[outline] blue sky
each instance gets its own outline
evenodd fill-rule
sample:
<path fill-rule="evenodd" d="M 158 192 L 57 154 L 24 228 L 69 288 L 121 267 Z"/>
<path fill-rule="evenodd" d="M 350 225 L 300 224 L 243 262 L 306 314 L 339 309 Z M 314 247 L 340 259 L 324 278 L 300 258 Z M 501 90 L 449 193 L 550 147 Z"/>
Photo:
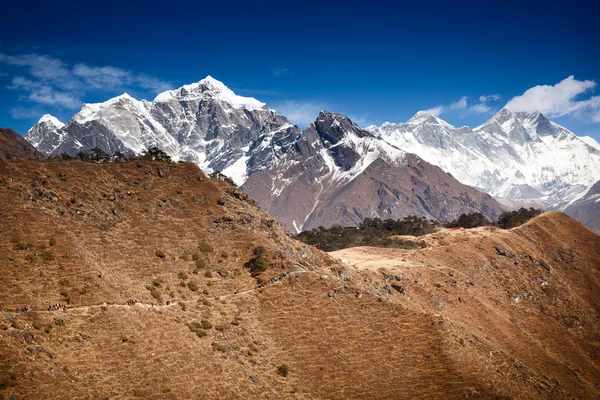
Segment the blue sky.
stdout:
<path fill-rule="evenodd" d="M 590 135 L 600 141 L 600 57 L 598 50 L 598 27 L 591 1 L 546 2 L 433 1 L 423 2 L 298 2 L 294 6 L 283 2 L 162 2 L 158 6 L 148 2 L 59 2 L 24 3 L 24 8 L 3 9 L 3 26 L 0 35 L 0 125 L 24 133 L 43 113 L 50 113 L 65 121 L 80 109 L 82 102 L 100 102 L 126 91 L 137 98 L 151 99 L 160 91 L 197 81 L 211 74 L 239 94 L 258 98 L 302 126 L 314 119 L 320 109 L 344 113 L 361 125 L 406 121 L 418 110 L 432 109 L 451 124 L 477 126 L 518 95 L 511 105 L 522 108 L 535 107 L 580 135 Z"/>

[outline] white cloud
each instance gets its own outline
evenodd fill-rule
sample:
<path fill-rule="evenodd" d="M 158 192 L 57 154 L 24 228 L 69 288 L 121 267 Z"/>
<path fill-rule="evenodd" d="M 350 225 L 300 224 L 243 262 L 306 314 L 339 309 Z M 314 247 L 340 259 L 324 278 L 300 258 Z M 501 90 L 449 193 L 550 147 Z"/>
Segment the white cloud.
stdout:
<path fill-rule="evenodd" d="M 52 86 L 44 84 L 21 77 L 15 77 L 12 81 L 12 85 L 7 88 L 24 92 L 24 95 L 22 96 L 33 102 L 40 104 L 70 108 L 74 108 L 82 104 L 80 98 L 68 92 L 55 90 Z"/>
<path fill-rule="evenodd" d="M 445 111 L 445 107 L 443 106 L 439 106 L 426 110 L 425 111 L 430 113 L 437 117 L 438 116 L 442 114 Z"/>
<path fill-rule="evenodd" d="M 491 95 L 481 95 L 479 98 L 479 102 L 482 103 L 486 103 L 491 100 L 494 101 L 496 101 L 500 99 L 502 97 L 498 94 L 495 94 Z"/>
<path fill-rule="evenodd" d="M 118 88 L 131 86 L 135 86 L 157 92 L 168 90 L 171 86 L 167 83 L 158 79 L 142 74 L 133 74 L 132 72 L 109 66 L 103 67 L 91 67 L 84 64 L 78 64 L 73 67 L 73 75 L 79 77 L 88 85 L 94 88 L 101 89 L 109 87 Z"/>
<path fill-rule="evenodd" d="M 467 96 L 463 96 L 457 101 L 453 103 L 451 103 L 450 108 L 452 109 L 459 110 L 466 109 L 468 104 L 467 103 Z"/>
<path fill-rule="evenodd" d="M 426 111 L 436 116 L 452 111 L 464 111 L 462 112 L 481 114 L 489 112 L 492 108 L 487 104 L 491 101 L 496 101 L 500 99 L 500 95 L 496 94 L 491 95 L 481 95 L 476 103 L 471 101 L 468 96 L 463 96 L 458 100 L 448 105 L 439 105 Z"/>
<path fill-rule="evenodd" d="M 12 83 L 8 88 L 19 92 L 22 98 L 37 103 L 61 108 L 74 109 L 79 107 L 85 94 L 94 91 L 116 92 L 131 88 L 140 88 L 155 93 L 169 89 L 172 85 L 159 79 L 142 74 L 137 74 L 130 71 L 110 66 L 96 67 L 83 64 L 78 64 L 71 66 L 60 60 L 46 55 L 33 54 L 11 55 L 0 53 L 0 63 L 19 71 L 17 76 L 13 78 Z"/>
<path fill-rule="evenodd" d="M 291 122 L 302 128 L 306 128 L 310 123 L 314 122 L 320 111 L 325 108 L 322 103 L 311 101 L 299 101 L 290 100 L 277 104 L 273 107 L 277 110 L 278 114 L 286 116 Z"/>
<path fill-rule="evenodd" d="M 593 96 L 585 100 L 574 100 L 579 96 L 584 94 L 592 90 L 597 86 L 596 82 L 589 80 L 580 81 L 576 79 L 572 75 L 554 85 L 541 85 L 535 86 L 527 90 L 523 95 L 517 96 L 510 100 L 506 105 L 506 107 L 516 112 L 529 112 L 538 111 L 549 117 L 574 116 L 583 119 L 588 119 L 594 122 L 600 122 L 600 96 Z"/>

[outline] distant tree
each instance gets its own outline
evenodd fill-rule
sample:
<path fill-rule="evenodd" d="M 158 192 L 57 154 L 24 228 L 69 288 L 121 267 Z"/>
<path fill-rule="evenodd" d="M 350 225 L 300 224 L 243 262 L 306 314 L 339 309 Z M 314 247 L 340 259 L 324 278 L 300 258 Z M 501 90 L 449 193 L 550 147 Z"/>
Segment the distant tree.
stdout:
<path fill-rule="evenodd" d="M 123 153 L 119 151 L 117 151 L 113 154 L 112 159 L 113 162 L 118 162 L 122 160 L 124 161 L 128 161 L 128 157 Z"/>
<path fill-rule="evenodd" d="M 458 219 L 452 221 L 452 222 L 445 224 L 446 227 L 459 227 L 468 228 L 468 229 L 477 227 L 482 226 L 486 226 L 490 224 L 490 221 L 482 214 L 478 212 L 474 212 L 467 214 L 461 214 Z"/>
<path fill-rule="evenodd" d="M 219 179 L 217 180 L 223 181 L 234 187 L 237 187 L 237 185 L 232 179 L 221 173 L 221 171 L 216 171 L 212 173 L 208 176 L 212 179 Z"/>
<path fill-rule="evenodd" d="M 90 160 L 98 162 L 106 161 L 110 160 L 110 156 L 103 150 L 98 146 L 95 146 L 95 147 L 89 150 L 88 153 L 90 157 Z"/>
<path fill-rule="evenodd" d="M 61 152 L 59 156 L 62 160 L 68 161 L 69 160 L 73 160 L 73 157 L 67 153 L 65 152 Z"/>
<path fill-rule="evenodd" d="M 77 153 L 76 156 L 78 158 L 82 161 L 88 161 L 90 160 L 90 156 L 87 152 L 81 151 Z"/>
<path fill-rule="evenodd" d="M 142 154 L 141 159 L 145 160 L 162 161 L 171 162 L 171 157 L 164 151 L 155 146 L 151 148 L 144 150 Z"/>
<path fill-rule="evenodd" d="M 498 223 L 499 226 L 504 229 L 509 229 L 521 225 L 526 222 L 530 219 L 542 213 L 542 210 L 536 209 L 532 207 L 528 209 L 522 208 L 518 209 L 520 210 L 506 212 L 502 213 L 499 218 Z"/>

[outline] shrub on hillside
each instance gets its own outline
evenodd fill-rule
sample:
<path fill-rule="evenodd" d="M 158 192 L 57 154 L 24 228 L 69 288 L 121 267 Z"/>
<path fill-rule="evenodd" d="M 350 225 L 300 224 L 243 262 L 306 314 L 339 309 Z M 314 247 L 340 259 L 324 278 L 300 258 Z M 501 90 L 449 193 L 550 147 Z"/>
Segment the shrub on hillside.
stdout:
<path fill-rule="evenodd" d="M 171 157 L 164 151 L 155 146 L 144 150 L 143 151 L 141 158 L 142 160 L 163 161 L 171 163 Z"/>
<path fill-rule="evenodd" d="M 187 286 L 191 291 L 196 292 L 199 290 L 197 283 L 195 280 L 191 280 L 193 281 L 188 282 Z"/>
<path fill-rule="evenodd" d="M 213 328 L 213 325 L 209 321 L 205 319 L 201 319 L 200 325 L 202 329 L 208 330 L 212 328 Z"/>
<path fill-rule="evenodd" d="M 165 255 L 164 251 L 160 250 L 156 250 L 155 254 L 156 256 L 157 257 L 163 259 L 166 257 L 166 253 Z"/>
<path fill-rule="evenodd" d="M 253 249 L 253 257 L 247 262 L 243 265 L 250 270 L 252 277 L 256 277 L 262 273 L 269 267 L 270 261 L 267 255 L 266 249 L 262 246 L 258 246 Z"/>
<path fill-rule="evenodd" d="M 198 247 L 199 251 L 203 253 L 204 254 L 212 253 L 213 252 L 213 248 L 209 244 L 205 242 L 201 242 Z"/>
<path fill-rule="evenodd" d="M 195 321 L 190 323 L 189 322 L 188 326 L 191 332 L 195 332 L 198 337 L 204 337 L 208 335 L 202 327 L 202 324 Z"/>
<path fill-rule="evenodd" d="M 277 374 L 283 377 L 287 377 L 289 373 L 289 369 L 287 365 L 286 364 L 282 364 L 277 367 Z"/>
<path fill-rule="evenodd" d="M 160 301 L 161 301 L 161 296 L 159 291 L 155 288 L 151 288 L 150 293 L 152 296 L 154 298 Z"/>
<path fill-rule="evenodd" d="M 41 253 L 41 258 L 46 261 L 53 261 L 55 258 L 54 254 L 52 251 L 46 250 Z"/>

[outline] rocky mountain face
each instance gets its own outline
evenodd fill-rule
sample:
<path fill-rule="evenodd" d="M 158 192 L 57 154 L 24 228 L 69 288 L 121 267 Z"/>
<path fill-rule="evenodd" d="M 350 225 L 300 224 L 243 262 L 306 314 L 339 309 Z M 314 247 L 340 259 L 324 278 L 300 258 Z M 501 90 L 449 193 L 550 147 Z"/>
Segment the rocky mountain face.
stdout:
<path fill-rule="evenodd" d="M 423 215 L 439 221 L 450 220 L 465 212 L 479 211 L 493 219 L 501 213 L 501 207 L 493 198 L 461 183 L 437 167 L 384 141 L 380 140 L 369 132 L 360 128 L 344 115 L 322 111 L 315 122 L 300 136 L 295 144 L 269 170 L 251 175 L 242 188 L 272 215 L 288 228 L 297 231 L 336 224 L 353 227 L 367 217 L 391 218 L 396 219 L 411 214 Z"/>
<path fill-rule="evenodd" d="M 11 129 L 4 128 L 0 128 L 0 160 L 8 161 L 25 160 L 36 160 L 44 158 L 42 154 L 36 150 L 36 148 L 16 132 Z"/>
<path fill-rule="evenodd" d="M 362 129 L 342 115 L 322 112 L 313 124 L 303 131 L 256 99 L 237 96 L 221 82 L 209 77 L 199 82 L 159 94 L 153 101 L 139 101 L 125 94 L 100 104 L 84 104 L 83 109 L 64 125 L 51 116 L 44 116 L 25 136 L 42 153 L 53 156 L 64 152 L 72 154 L 98 145 L 108 152 L 139 154 L 148 147 L 157 146 L 166 151 L 173 159 L 193 162 L 207 172 L 221 171 L 241 186 L 292 231 L 336 223 L 352 226 L 365 217 L 395 218 L 415 213 L 439 220 L 451 219 L 463 212 L 480 211 L 492 219 L 499 214 L 499 204 L 464 185 L 468 185 L 497 198 L 505 205 L 522 205 L 559 209 L 581 196 L 600 178 L 600 147 L 592 138 L 581 138 L 537 113 L 515 113 L 505 108 L 484 124 L 474 129 L 467 127 L 456 128 L 428 112 L 419 112 L 407 122 Z M 450 175 L 435 170 L 432 166 L 437 166 Z"/>
<path fill-rule="evenodd" d="M 592 187 L 583 197 L 572 203 L 564 209 L 564 213 L 572 217 L 585 225 L 593 231 L 600 234 L 600 181 L 597 181 Z"/>
<path fill-rule="evenodd" d="M 205 170 L 222 171 L 240 184 L 253 172 L 264 168 L 279 150 L 278 145 L 285 146 L 280 140 L 272 143 L 274 136 L 284 137 L 293 126 L 288 120 L 255 99 L 238 96 L 217 80 L 207 77 L 199 82 L 159 94 L 153 101 L 139 101 L 125 94 L 99 104 L 84 104 L 81 111 L 64 125 L 52 117 L 45 116 L 24 136 L 43 153 L 52 156 L 65 152 L 72 155 L 98 145 L 110 154 L 116 151 L 138 155 L 148 147 L 157 146 L 166 151 L 175 160 L 183 160 L 195 163 Z"/>
<path fill-rule="evenodd" d="M 539 113 L 515 113 L 505 107 L 485 123 L 474 129 L 467 127 L 457 128 L 426 112 L 419 112 L 407 122 L 398 124 L 384 123 L 381 127 L 371 126 L 366 129 L 387 142 L 417 155 L 448 172 L 463 183 L 477 188 L 487 193 L 516 203 L 546 208 L 558 208 L 586 192 L 600 177 L 600 151 L 592 145 L 593 139 L 583 140 L 568 130 L 549 120 Z"/>

